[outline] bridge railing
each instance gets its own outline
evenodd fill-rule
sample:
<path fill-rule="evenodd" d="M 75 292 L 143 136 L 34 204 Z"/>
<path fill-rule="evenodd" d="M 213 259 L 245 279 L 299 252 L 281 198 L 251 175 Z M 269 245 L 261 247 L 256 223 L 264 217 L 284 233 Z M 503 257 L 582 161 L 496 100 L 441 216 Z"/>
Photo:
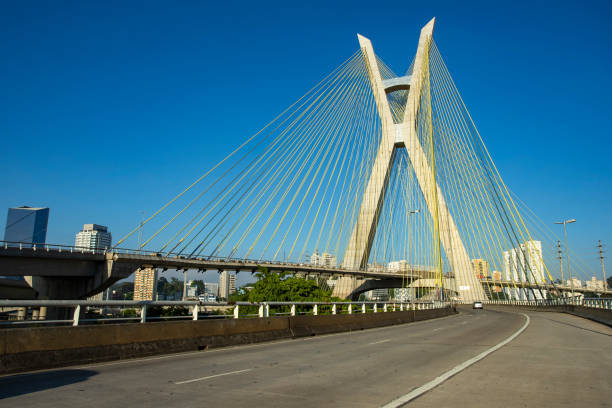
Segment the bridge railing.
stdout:
<path fill-rule="evenodd" d="M 499 305 L 532 306 L 537 307 L 558 306 L 571 305 L 608 310 L 612 310 L 612 298 L 583 298 L 577 296 L 573 298 L 569 297 L 550 299 L 526 300 L 488 300 L 483 302 L 484 304 Z"/>
<path fill-rule="evenodd" d="M 131 255 L 142 255 L 190 260 L 209 261 L 233 263 L 260 264 L 269 265 L 296 266 L 323 267 L 323 265 L 317 265 L 306 262 L 293 262 L 287 261 L 267 260 L 208 255 L 204 256 L 188 256 L 183 253 L 167 252 L 163 252 L 141 249 L 134 249 L 118 247 L 99 249 L 59 244 L 51 244 L 45 243 L 41 244 L 13 241 L 4 241 L 0 240 L 0 247 L 5 249 L 12 248 L 27 249 L 37 251 L 50 251 L 91 254 L 98 254 L 103 255 L 109 253 L 113 253 Z M 426 266 L 418 265 L 412 265 L 408 268 L 400 270 L 384 266 L 369 269 L 364 272 L 416 273 L 430 272 Z M 352 271 L 352 268 L 347 268 L 342 265 L 326 265 L 325 270 L 336 271 L 340 272 L 345 271 Z"/>
<path fill-rule="evenodd" d="M 104 254 L 108 251 L 105 249 L 90 249 L 90 248 L 58 244 L 34 243 L 11 241 L 0 241 L 0 247 L 5 249 L 12 248 L 17 248 L 21 250 L 26 249 L 37 251 L 48 251 L 67 252 L 76 253 L 99 254 Z"/>
<path fill-rule="evenodd" d="M 261 302 L 254 303 L 248 302 L 227 303 L 188 301 L 122 301 L 114 300 L 102 301 L 80 300 L 0 300 L 0 313 L 10 314 L 13 319 L 0 320 L 0 327 L 43 324 L 68 325 L 77 326 L 83 324 L 134 322 L 146 323 L 157 320 L 186 319 L 195 320 L 217 318 L 260 318 L 276 316 L 358 314 L 399 311 L 437 309 L 450 306 L 449 302 L 420 302 L 416 303 L 394 302 Z M 46 318 L 46 311 L 48 307 L 59 308 L 70 311 L 65 319 L 51 320 Z M 91 310 L 112 311 L 111 317 L 86 315 Z M 152 316 L 150 312 L 156 309 L 158 313 L 164 307 L 175 308 L 165 310 L 174 313 L 161 316 Z"/>

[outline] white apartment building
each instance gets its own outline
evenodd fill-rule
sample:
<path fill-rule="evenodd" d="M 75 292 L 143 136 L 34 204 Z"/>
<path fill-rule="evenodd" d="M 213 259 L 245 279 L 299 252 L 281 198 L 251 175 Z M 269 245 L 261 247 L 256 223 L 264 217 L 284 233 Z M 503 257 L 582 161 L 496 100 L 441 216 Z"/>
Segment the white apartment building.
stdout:
<path fill-rule="evenodd" d="M 504 263 L 503 268 L 504 279 L 508 281 L 519 282 L 527 282 L 531 283 L 542 284 L 546 282 L 542 254 L 542 248 L 541 241 L 530 240 L 515 248 L 503 252 Z M 505 288 L 506 294 L 513 299 L 521 300 L 536 299 L 541 299 L 547 295 L 545 290 L 532 289 Z"/>
<path fill-rule="evenodd" d="M 230 274 L 229 271 L 222 271 L 219 276 L 219 297 L 223 299 L 227 299 L 230 295 L 236 292 L 236 274 Z"/>
<path fill-rule="evenodd" d="M 105 249 L 111 247 L 112 239 L 111 233 L 109 232 L 107 227 L 95 224 L 84 224 L 83 229 L 75 235 L 75 247 L 91 250 L 92 249 Z M 108 297 L 108 292 L 105 297 L 103 291 L 87 298 L 95 301 L 103 300 Z"/>
<path fill-rule="evenodd" d="M 86 249 L 104 249 L 111 248 L 112 236 L 107 227 L 105 226 L 94 224 L 84 224 L 83 229 L 76 234 L 75 242 L 75 246 Z"/>

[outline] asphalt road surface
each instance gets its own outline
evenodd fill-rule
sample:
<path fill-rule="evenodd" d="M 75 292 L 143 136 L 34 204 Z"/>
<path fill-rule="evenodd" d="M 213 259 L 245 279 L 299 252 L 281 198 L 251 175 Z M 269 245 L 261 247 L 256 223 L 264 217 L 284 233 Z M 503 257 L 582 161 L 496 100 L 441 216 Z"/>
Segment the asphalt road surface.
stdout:
<path fill-rule="evenodd" d="M 459 315 L 398 326 L 219 349 L 50 370 L 0 377 L 0 407 L 165 407 L 379 407 L 396 400 L 505 340 L 521 329 L 528 319 L 522 314 L 462 308 Z M 528 312 L 531 321 L 524 332 L 503 347 L 458 373 L 443 383 L 408 403 L 409 407 L 487 407 L 612 406 L 612 328 L 566 314 Z"/>

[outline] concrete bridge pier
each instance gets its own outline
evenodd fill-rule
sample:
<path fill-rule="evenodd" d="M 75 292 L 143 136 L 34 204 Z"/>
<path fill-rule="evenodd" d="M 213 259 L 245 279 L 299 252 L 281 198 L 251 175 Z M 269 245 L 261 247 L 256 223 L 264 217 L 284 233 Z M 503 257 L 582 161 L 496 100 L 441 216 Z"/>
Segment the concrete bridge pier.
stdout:
<path fill-rule="evenodd" d="M 138 265 L 129 263 L 116 263 L 113 254 L 106 254 L 104 262 L 88 265 L 91 271 L 87 276 L 68 276 L 61 274 L 57 274 L 60 276 L 46 276 L 42 273 L 36 276 L 24 276 L 25 281 L 36 293 L 36 299 L 41 300 L 65 300 L 84 299 L 106 289 L 117 281 L 130 275 L 138 268 Z M 53 307 L 46 310 L 46 320 L 65 320 L 72 319 L 73 315 L 73 309 Z M 48 268 L 54 271 L 55 266 Z M 41 269 L 46 266 L 41 264 Z"/>
<path fill-rule="evenodd" d="M 366 279 L 358 279 L 354 276 L 345 276 L 338 278 L 332 294 L 334 296 L 346 299 L 354 292 L 356 288 L 360 286 L 364 281 Z"/>

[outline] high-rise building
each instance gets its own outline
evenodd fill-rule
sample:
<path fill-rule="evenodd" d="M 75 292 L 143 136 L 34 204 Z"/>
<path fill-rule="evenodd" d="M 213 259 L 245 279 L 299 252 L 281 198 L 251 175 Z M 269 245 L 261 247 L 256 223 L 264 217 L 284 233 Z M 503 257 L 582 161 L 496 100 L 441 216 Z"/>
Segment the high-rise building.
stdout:
<path fill-rule="evenodd" d="M 544 266 L 543 262 L 541 241 L 535 241 L 531 240 L 519 245 L 519 246 L 508 251 L 503 252 L 504 261 L 503 270 L 505 279 L 510 281 L 540 284 L 545 283 Z M 527 300 L 530 299 L 541 299 L 546 297 L 546 291 L 539 289 L 531 289 L 505 288 L 506 293 L 513 299 Z"/>
<path fill-rule="evenodd" d="M 506 280 L 512 280 L 518 282 L 545 283 L 544 267 L 543 262 L 541 241 L 535 241 L 531 240 L 517 247 L 503 253 L 504 257 L 504 272 Z"/>
<path fill-rule="evenodd" d="M 83 229 L 76 234 L 75 243 L 75 247 L 89 250 L 100 249 L 106 249 L 111 247 L 112 236 L 107 227 L 95 224 L 84 224 Z M 108 294 L 104 297 L 104 291 L 88 298 L 88 300 L 102 300 L 109 297 Z"/>
<path fill-rule="evenodd" d="M 88 249 L 107 249 L 111 247 L 112 240 L 112 236 L 107 227 L 105 226 L 94 224 L 84 224 L 83 229 L 76 234 L 75 245 L 77 247 Z"/>
<path fill-rule="evenodd" d="M 222 271 L 219 277 L 219 297 L 223 299 L 228 299 L 229 295 L 230 295 L 236 292 L 236 274 L 230 274 L 229 271 Z"/>
<path fill-rule="evenodd" d="M 472 266 L 473 272 L 477 278 L 482 279 L 486 278 L 489 276 L 490 270 L 488 261 L 481 259 L 472 259 Z"/>
<path fill-rule="evenodd" d="M 26 243 L 33 243 L 38 244 L 45 243 L 49 213 L 49 208 L 38 208 L 24 206 L 13 208 L 8 209 L 4 238 L 4 241 Z"/>
<path fill-rule="evenodd" d="M 157 269 L 150 267 L 136 269 L 134 281 L 134 291 L 133 300 L 155 300 L 157 293 Z"/>

